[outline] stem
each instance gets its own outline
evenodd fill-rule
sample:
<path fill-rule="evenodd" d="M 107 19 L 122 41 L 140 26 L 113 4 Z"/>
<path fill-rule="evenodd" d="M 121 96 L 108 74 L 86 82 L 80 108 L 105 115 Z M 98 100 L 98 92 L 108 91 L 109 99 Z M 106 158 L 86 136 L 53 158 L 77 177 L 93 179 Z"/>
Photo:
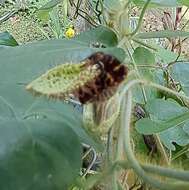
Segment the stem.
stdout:
<path fill-rule="evenodd" d="M 122 136 L 123 138 L 122 131 L 123 133 L 122 128 L 119 128 L 119 133 L 118 138 L 117 149 L 116 156 L 115 160 L 121 160 L 122 158 L 122 154 L 123 150 L 122 152 L 123 148 L 123 140 Z"/>
<path fill-rule="evenodd" d="M 155 134 L 154 137 L 155 135 L 155 139 L 158 149 L 163 157 L 164 161 L 166 165 L 169 165 L 169 159 L 166 152 L 164 147 L 162 143 L 161 142 L 160 137 L 159 139 L 159 135 Z"/>
<path fill-rule="evenodd" d="M 112 163 L 113 158 L 112 145 L 113 144 L 112 141 L 113 137 L 112 139 L 113 133 L 112 134 L 113 128 L 111 127 L 108 132 L 107 143 L 106 156 L 108 157 L 106 159 L 107 165 Z"/>
<path fill-rule="evenodd" d="M 188 182 L 189 180 L 189 171 L 175 170 L 177 169 L 165 168 L 160 166 L 156 166 L 149 164 L 141 164 L 141 166 L 145 171 L 146 172 L 152 173 L 158 175 L 176 179 Z M 131 167 L 127 161 L 122 161 L 122 160 L 120 161 L 116 161 L 114 164 L 117 166 L 115 167 L 120 166 L 122 168 L 126 169 L 126 170 L 131 168 Z"/>
<path fill-rule="evenodd" d="M 141 68 L 145 68 L 158 69 L 162 69 L 160 70 L 164 69 L 160 66 L 156 65 L 139 65 L 137 67 Z"/>
<path fill-rule="evenodd" d="M 189 97 L 182 94 L 174 91 L 166 87 L 162 86 L 158 84 L 153 83 L 145 80 L 136 79 L 131 81 L 124 87 L 124 88 L 121 93 L 121 96 L 124 96 L 127 91 L 134 86 L 138 84 L 142 84 L 144 85 L 153 87 L 158 89 L 172 94 L 179 97 L 183 98 L 184 100 L 189 102 Z"/>
<path fill-rule="evenodd" d="M 167 91 L 165 92 L 171 93 L 188 101 L 189 101 L 189 97 L 188 97 L 177 92 L 165 87 L 151 82 L 139 80 L 136 80 L 132 81 L 126 85 L 123 91 L 122 97 L 130 88 L 138 83 L 139 84 L 141 84 L 149 86 L 156 88 L 160 90 Z M 160 152 L 163 157 L 166 164 L 169 164 L 169 160 L 165 150 L 160 140 L 158 135 L 155 135 L 156 143 L 157 141 L 158 148 Z"/>
<path fill-rule="evenodd" d="M 138 39 L 134 38 L 132 38 L 133 41 L 138 44 L 150 49 L 157 52 L 158 50 L 158 49 L 149 44 L 147 44 L 144 42 Z"/>
<path fill-rule="evenodd" d="M 136 28 L 133 32 L 128 35 L 131 37 L 132 37 L 137 33 L 140 28 L 142 24 L 144 15 L 149 4 L 151 0 L 147 0 L 147 1 L 144 6 L 141 12 L 137 27 Z"/>
<path fill-rule="evenodd" d="M 134 68 L 136 72 L 137 78 L 141 79 L 141 77 L 138 69 L 137 64 L 136 64 L 131 52 L 130 52 L 129 48 L 126 48 L 131 59 L 133 63 Z M 144 100 L 145 104 L 147 102 L 147 98 L 145 90 L 143 86 L 141 86 L 142 93 Z"/>
<path fill-rule="evenodd" d="M 177 184 L 169 183 L 162 183 L 158 181 L 150 176 L 147 175 L 136 159 L 136 158 L 133 153 L 131 146 L 130 139 L 130 126 L 132 110 L 132 95 L 131 90 L 128 90 L 126 98 L 122 98 L 123 102 L 121 122 L 121 126 L 123 129 L 124 149 L 129 163 L 139 177 L 140 176 L 143 180 L 143 181 L 152 186 L 161 190 L 177 190 L 182 188 L 182 190 L 186 190 L 189 188 L 189 184 L 187 183 L 181 183 Z"/>
<path fill-rule="evenodd" d="M 13 10 L 7 13 L 2 16 L 0 16 L 0 24 L 4 22 L 13 16 L 18 12 L 17 10 Z"/>

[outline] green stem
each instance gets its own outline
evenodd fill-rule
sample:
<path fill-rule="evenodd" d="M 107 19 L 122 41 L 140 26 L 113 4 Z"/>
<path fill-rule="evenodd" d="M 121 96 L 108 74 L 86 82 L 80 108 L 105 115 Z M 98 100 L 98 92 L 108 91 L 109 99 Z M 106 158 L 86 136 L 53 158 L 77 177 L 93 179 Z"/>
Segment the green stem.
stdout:
<path fill-rule="evenodd" d="M 122 132 L 123 132 L 121 127 L 120 129 L 119 127 L 119 133 L 118 138 L 117 149 L 116 156 L 115 160 L 119 160 L 122 159 L 123 145 L 123 140 L 122 135 L 123 137 Z"/>
<path fill-rule="evenodd" d="M 141 79 L 141 77 L 138 69 L 137 64 L 136 64 L 131 52 L 130 52 L 129 48 L 126 48 L 131 59 L 133 63 L 134 68 L 136 72 L 137 78 Z M 145 90 L 143 86 L 141 86 L 142 93 L 144 100 L 145 104 L 147 102 L 147 98 Z M 125 41 L 126 45 L 127 46 L 128 46 L 127 42 L 129 41 Z"/>
<path fill-rule="evenodd" d="M 138 44 L 150 49 L 157 52 L 158 50 L 158 49 L 149 44 L 147 44 L 144 42 L 138 39 L 134 38 L 132 38 L 133 41 Z"/>
<path fill-rule="evenodd" d="M 126 85 L 123 91 L 122 97 L 129 89 L 129 88 L 137 84 L 141 84 L 149 86 L 156 88 L 160 90 L 167 91 L 165 92 L 171 93 L 188 101 L 189 101 L 189 97 L 186 96 L 172 90 L 166 87 L 150 82 L 146 81 L 139 80 L 136 80 L 132 81 Z M 158 149 L 159 149 L 163 157 L 165 162 L 167 163 L 165 164 L 169 164 L 169 160 L 166 153 L 164 148 L 160 140 L 159 139 L 159 138 L 156 134 L 155 138 L 156 136 L 156 142 L 158 143 L 157 146 L 158 144 Z"/>
<path fill-rule="evenodd" d="M 163 162 L 164 161 L 166 165 L 169 165 L 170 161 L 169 163 L 169 159 L 166 152 L 164 147 L 162 143 L 161 142 L 160 138 L 158 134 L 156 134 L 154 135 L 155 139 L 158 149 L 160 152 L 163 158 Z"/>
<path fill-rule="evenodd" d="M 158 69 L 164 69 L 160 66 L 156 65 L 138 65 L 137 67 L 141 68 L 145 68 Z"/>
<path fill-rule="evenodd" d="M 140 28 L 142 24 L 144 15 L 149 4 L 151 0 L 147 0 L 147 1 L 144 6 L 141 12 L 137 27 L 136 28 L 133 32 L 128 35 L 131 37 L 132 37 L 137 33 Z"/>
<path fill-rule="evenodd" d="M 189 171 L 175 170 L 177 169 L 165 168 L 160 166 L 156 166 L 149 164 L 141 164 L 141 166 L 145 171 L 146 172 L 147 172 L 158 175 L 163 176 L 170 178 L 178 179 L 179 180 L 188 182 L 189 180 Z M 127 161 L 116 161 L 114 164 L 116 165 L 116 169 L 119 165 L 122 168 L 126 169 L 131 168 L 131 167 Z"/>
<path fill-rule="evenodd" d="M 170 89 L 166 87 L 162 86 L 158 84 L 153 83 L 149 81 L 137 79 L 136 79 L 134 80 L 133 80 L 127 83 L 121 93 L 121 96 L 124 96 L 127 91 L 134 86 L 138 84 L 142 84 L 144 85 L 153 87 L 158 89 L 172 94 L 179 97 L 183 98 L 184 100 L 189 102 L 189 97 L 177 92 Z"/>
<path fill-rule="evenodd" d="M 147 175 L 136 159 L 136 158 L 133 153 L 131 146 L 130 139 L 130 128 L 132 109 L 132 95 L 131 90 L 128 90 L 126 98 L 123 98 L 122 111 L 122 115 L 121 126 L 123 129 L 124 149 L 129 163 L 134 170 L 136 174 L 142 178 L 144 182 L 152 186 L 161 190 L 177 190 L 181 189 L 184 190 L 188 190 L 189 188 L 189 184 L 187 183 L 179 183 L 175 184 L 171 183 L 162 183 L 158 181 L 150 176 Z"/>

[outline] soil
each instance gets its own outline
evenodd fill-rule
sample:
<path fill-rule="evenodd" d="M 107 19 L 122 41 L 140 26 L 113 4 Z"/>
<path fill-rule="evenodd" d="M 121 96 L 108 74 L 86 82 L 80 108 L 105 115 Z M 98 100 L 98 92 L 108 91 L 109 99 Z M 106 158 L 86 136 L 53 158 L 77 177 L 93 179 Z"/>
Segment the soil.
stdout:
<path fill-rule="evenodd" d="M 50 38 L 54 38 L 53 34 L 49 27 L 41 24 L 36 15 L 28 11 L 26 12 L 22 11 L 2 23 L 0 23 L 0 32 L 7 31 L 15 37 L 15 38 L 20 44 L 39 40 L 46 39 L 46 37 L 41 30 L 41 28 L 47 33 Z M 173 9 L 150 9 L 145 15 L 143 21 L 142 30 L 143 32 L 156 31 L 160 31 L 166 28 L 174 31 L 174 21 L 173 23 L 174 18 Z M 179 40 L 179 39 L 174 40 L 170 41 L 166 39 L 156 39 L 156 42 L 164 47 L 171 49 L 176 52 L 180 52 L 189 59 L 189 52 L 188 48 L 189 44 L 188 38 Z M 178 24 L 177 29 L 182 29 L 183 27 L 186 32 L 189 28 L 188 24 L 189 16 L 189 12 L 187 8 L 183 6 L 181 15 L 185 14 Z M 77 18 L 71 21 L 76 29 L 76 33 L 80 33 L 82 31 L 86 29 L 86 23 L 84 19 L 79 16 Z M 140 10 L 136 7 L 133 7 L 131 13 L 131 24 L 134 29 L 137 24 L 139 17 Z M 4 15 L 7 11 L 11 11 L 13 7 L 9 6 L 1 6 L 0 11 L 0 15 Z M 70 7 L 69 12 L 70 18 L 73 18 L 75 11 L 73 7 Z M 63 20 L 61 12 L 60 13 L 60 23 Z M 178 44 L 174 49 L 172 42 Z"/>

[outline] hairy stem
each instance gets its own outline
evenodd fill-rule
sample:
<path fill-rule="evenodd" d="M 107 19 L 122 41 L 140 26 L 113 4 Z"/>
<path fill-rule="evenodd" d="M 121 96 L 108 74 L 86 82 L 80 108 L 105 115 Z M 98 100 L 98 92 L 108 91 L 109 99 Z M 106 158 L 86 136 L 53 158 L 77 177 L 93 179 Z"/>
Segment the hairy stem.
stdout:
<path fill-rule="evenodd" d="M 126 95 L 126 99 L 125 97 L 123 98 L 122 111 L 122 115 L 121 126 L 123 129 L 124 148 L 128 162 L 138 176 L 142 178 L 144 182 L 152 186 L 161 190 L 177 190 L 181 188 L 184 190 L 187 190 L 189 187 L 189 183 L 162 183 L 158 181 L 150 176 L 148 176 L 138 162 L 132 150 L 132 149 L 130 141 L 130 126 L 132 110 L 132 94 L 131 90 L 128 90 Z"/>
<path fill-rule="evenodd" d="M 149 164 L 141 164 L 141 167 L 145 170 L 143 171 L 147 172 L 157 175 L 164 176 L 169 178 L 173 178 L 179 180 L 188 182 L 189 180 L 189 171 L 176 170 L 176 169 L 169 168 L 165 168 L 160 166 L 156 166 Z M 127 169 L 131 168 L 131 167 L 127 161 L 126 161 L 120 160 L 122 161 L 117 161 L 114 163 L 117 169 L 118 165 L 119 166 L 122 168 Z"/>

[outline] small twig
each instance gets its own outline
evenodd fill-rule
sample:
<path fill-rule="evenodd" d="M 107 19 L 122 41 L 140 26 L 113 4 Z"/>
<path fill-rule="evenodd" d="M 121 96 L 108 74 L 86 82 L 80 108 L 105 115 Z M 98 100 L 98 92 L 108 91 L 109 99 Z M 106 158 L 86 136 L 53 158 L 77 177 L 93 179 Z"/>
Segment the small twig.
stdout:
<path fill-rule="evenodd" d="M 181 17 L 180 20 L 181 21 L 186 14 L 188 12 L 189 8 L 187 8 Z"/>
<path fill-rule="evenodd" d="M 16 14 L 17 12 L 18 11 L 14 10 L 12 11 L 11 11 L 7 13 L 0 17 L 0 24 L 7 20 Z"/>
<path fill-rule="evenodd" d="M 76 3 L 72 2 L 72 5 L 76 8 L 77 12 L 77 16 L 78 15 L 84 19 L 90 24 L 95 27 L 99 24 L 95 22 L 93 18 L 92 20 L 92 18 L 88 13 L 77 7 L 78 6 L 74 4 Z M 81 12 L 85 14 L 85 16 L 80 13 Z M 75 18 L 75 15 L 74 16 Z"/>
<path fill-rule="evenodd" d="M 98 8 L 101 2 L 99 1 L 101 0 L 98 0 L 96 3 L 95 9 L 97 13 L 96 15 L 97 15 L 98 20 L 101 25 L 102 22 L 100 17 L 102 14 L 102 10 L 101 12 Z"/>
<path fill-rule="evenodd" d="M 189 24 L 189 20 L 188 19 L 181 29 L 182 30 Z"/>
<path fill-rule="evenodd" d="M 76 6 L 74 2 L 72 2 L 72 5 L 75 5 L 76 10 L 74 16 L 75 20 L 77 18 L 79 9 L 81 5 L 82 1 L 83 0 L 78 0 Z"/>
<path fill-rule="evenodd" d="M 94 148 L 87 146 L 89 145 L 83 144 L 84 146 L 90 148 L 90 152 L 93 152 L 93 158 L 91 162 L 83 174 L 82 177 L 85 177 L 91 169 L 93 166 L 97 158 L 97 156 L 96 152 Z"/>

